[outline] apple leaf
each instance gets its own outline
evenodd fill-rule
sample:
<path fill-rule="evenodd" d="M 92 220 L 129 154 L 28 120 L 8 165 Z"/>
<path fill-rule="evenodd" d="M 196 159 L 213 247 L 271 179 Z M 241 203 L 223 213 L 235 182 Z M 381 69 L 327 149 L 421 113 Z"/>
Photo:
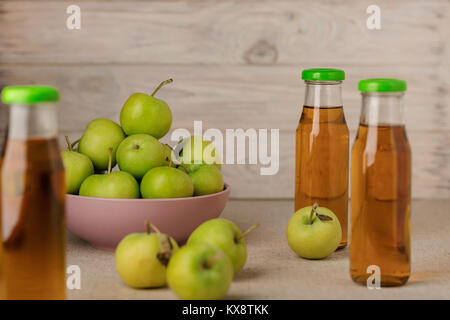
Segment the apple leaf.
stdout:
<path fill-rule="evenodd" d="M 157 255 L 157 259 L 165 266 L 167 266 L 172 255 L 172 253 L 173 247 L 169 237 L 166 235 L 162 235 L 162 237 L 160 237 L 160 251 Z"/>
<path fill-rule="evenodd" d="M 316 212 L 316 216 L 322 221 L 331 221 L 334 219 L 331 217 L 326 215 L 320 214 Z"/>
<path fill-rule="evenodd" d="M 161 252 L 157 253 L 157 259 L 165 266 L 167 266 L 170 260 L 171 256 L 171 252 Z"/>

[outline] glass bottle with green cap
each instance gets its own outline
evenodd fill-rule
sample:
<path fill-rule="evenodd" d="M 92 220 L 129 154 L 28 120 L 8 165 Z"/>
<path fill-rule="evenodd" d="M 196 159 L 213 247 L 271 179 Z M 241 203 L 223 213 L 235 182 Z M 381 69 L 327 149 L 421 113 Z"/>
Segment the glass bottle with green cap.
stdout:
<path fill-rule="evenodd" d="M 370 274 L 367 269 L 372 265 L 380 269 L 380 286 L 394 286 L 406 283 L 410 274 L 410 212 L 411 190 L 411 153 L 403 120 L 403 97 L 407 86 L 405 81 L 394 79 L 368 79 L 360 81 L 358 87 L 362 94 L 362 107 L 359 127 L 352 151 L 351 190 L 351 230 L 350 271 L 352 279 L 365 285 Z"/>
<path fill-rule="evenodd" d="M 65 299 L 65 237 L 64 200 L 65 194 L 64 171 L 57 140 L 58 131 L 56 103 L 59 97 L 58 91 L 52 87 L 38 86 L 9 86 L 2 89 L 2 102 L 10 106 L 7 138 L 1 159 L 0 178 L 0 220 L 2 235 L 1 247 L 2 253 L 2 278 L 0 282 L 2 299 Z"/>
<path fill-rule="evenodd" d="M 327 68 L 303 69 L 302 78 L 306 84 L 305 100 L 300 120 L 296 132 L 295 195 L 295 210 L 317 203 L 320 206 L 327 207 L 335 213 L 339 220 L 342 230 L 342 238 L 339 248 L 345 247 L 347 243 L 348 203 L 349 138 L 349 133 L 344 114 L 341 93 L 342 81 L 346 78 L 343 70 Z"/>

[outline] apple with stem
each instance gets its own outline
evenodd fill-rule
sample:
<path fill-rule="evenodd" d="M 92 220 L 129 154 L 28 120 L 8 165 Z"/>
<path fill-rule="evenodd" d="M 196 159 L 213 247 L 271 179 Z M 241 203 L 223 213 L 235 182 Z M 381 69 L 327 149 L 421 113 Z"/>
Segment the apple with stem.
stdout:
<path fill-rule="evenodd" d="M 116 268 L 120 276 L 130 287 L 137 288 L 148 288 L 165 286 L 167 284 L 166 271 L 167 266 L 172 255 L 178 250 L 178 246 L 175 240 L 167 235 L 160 232 L 157 227 L 146 221 L 146 233 L 132 233 L 123 238 L 117 247 L 115 253 L 115 262 Z M 152 234 L 151 229 L 157 231 Z"/>
<path fill-rule="evenodd" d="M 221 249 L 230 259 L 233 266 L 234 274 L 240 271 L 245 265 L 247 257 L 247 251 L 245 237 L 252 231 L 260 225 L 256 223 L 243 233 L 241 231 L 234 223 L 229 220 L 221 218 L 217 218 L 206 221 L 196 228 L 190 236 L 187 243 L 189 244 L 200 243 L 208 243 Z"/>
<path fill-rule="evenodd" d="M 176 295 L 182 299 L 187 300 L 214 300 L 222 298 L 227 292 L 230 286 L 233 276 L 233 269 L 231 261 L 225 253 L 218 248 L 205 243 L 196 243 L 186 245 L 177 251 L 170 260 L 167 270 L 167 279 L 169 286 Z"/>
<path fill-rule="evenodd" d="M 80 153 L 73 150 L 73 145 L 70 141 L 69 137 L 65 135 L 66 143 L 67 141 L 68 150 L 62 150 L 61 153 L 62 158 L 65 169 L 65 173 L 66 191 L 69 194 L 78 194 L 80 187 L 82 183 L 86 178 L 94 173 L 94 167 L 90 159 L 85 155 Z"/>
<path fill-rule="evenodd" d="M 89 123 L 85 131 L 78 144 L 78 151 L 90 158 L 96 171 L 103 171 L 107 169 L 109 164 L 109 148 L 113 148 L 112 160 L 111 164 L 113 168 L 116 164 L 115 153 L 117 148 L 121 142 L 125 139 L 125 135 L 120 126 L 116 123 L 108 119 L 95 119 Z"/>
<path fill-rule="evenodd" d="M 300 256 L 307 259 L 321 259 L 326 257 L 337 249 L 342 237 L 342 230 L 338 219 L 332 211 L 324 207 L 319 207 L 316 202 L 313 206 L 304 207 L 296 212 L 291 218 L 288 224 L 286 233 L 289 246 L 296 253 Z"/>
<path fill-rule="evenodd" d="M 123 140 L 117 148 L 116 157 L 120 170 L 125 171 L 133 175 L 137 179 L 141 179 L 150 169 L 164 165 L 165 162 L 166 152 L 164 147 L 157 139 L 150 135 L 146 134 L 135 134 L 129 136 Z"/>
<path fill-rule="evenodd" d="M 86 178 L 81 185 L 79 194 L 82 196 L 108 198 L 139 198 L 139 186 L 135 178 L 130 173 L 122 171 L 111 172 L 113 148 L 109 148 L 109 160 L 107 174 L 95 174 Z"/>
<path fill-rule="evenodd" d="M 148 134 L 158 139 L 164 136 L 170 129 L 172 122 L 172 114 L 168 104 L 164 101 L 153 96 L 158 92 L 158 90 L 165 85 L 174 82 L 171 78 L 160 83 L 151 95 L 143 93 L 135 93 L 131 95 L 125 103 L 120 114 L 120 122 L 123 129 L 127 135 L 140 134 Z"/>

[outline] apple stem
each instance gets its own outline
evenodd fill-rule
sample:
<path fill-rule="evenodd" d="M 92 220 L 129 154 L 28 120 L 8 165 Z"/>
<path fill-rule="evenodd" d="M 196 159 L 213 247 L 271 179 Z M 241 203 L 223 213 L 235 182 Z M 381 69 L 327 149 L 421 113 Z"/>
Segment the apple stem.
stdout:
<path fill-rule="evenodd" d="M 184 168 L 188 174 L 192 172 L 187 168 L 183 162 L 180 162 L 180 166 Z"/>
<path fill-rule="evenodd" d="M 149 222 L 151 221 L 147 220 L 145 221 L 147 233 L 149 234 L 151 233 L 151 229 L 153 229 L 156 233 L 161 234 L 161 231 L 153 224 Z"/>
<path fill-rule="evenodd" d="M 109 173 L 107 174 L 111 173 L 112 161 L 112 156 L 113 148 L 110 147 L 108 150 L 109 152 L 108 169 L 107 173 Z"/>
<path fill-rule="evenodd" d="M 169 165 L 167 166 L 172 167 L 173 162 L 172 161 L 171 156 L 169 159 Z"/>
<path fill-rule="evenodd" d="M 66 134 L 65 138 L 68 148 L 69 151 L 73 151 L 73 147 L 68 136 Z"/>
<path fill-rule="evenodd" d="M 172 255 L 172 253 L 173 247 L 169 237 L 165 234 L 162 234 L 158 228 L 153 224 L 152 224 L 147 220 L 146 219 L 146 224 L 147 234 L 151 234 L 151 229 L 155 230 L 158 236 L 159 240 L 159 251 L 156 256 L 159 261 L 165 266 L 167 266 Z"/>
<path fill-rule="evenodd" d="M 157 258 L 163 265 L 167 267 L 168 264 L 172 255 L 173 247 L 171 242 L 169 236 L 162 234 L 159 238 L 160 253 L 159 251 L 157 254 Z"/>
<path fill-rule="evenodd" d="M 310 224 L 312 224 L 313 223 L 314 213 L 316 213 L 316 209 L 318 208 L 318 204 L 317 202 L 313 204 L 312 209 L 310 215 Z"/>
<path fill-rule="evenodd" d="M 237 238 L 237 240 L 239 240 L 245 237 L 251 232 L 260 226 L 260 224 L 258 223 L 253 225 L 249 228 L 243 233 L 239 236 L 235 238 Z"/>
<path fill-rule="evenodd" d="M 81 139 L 80 137 L 79 139 L 76 140 L 71 144 L 72 150 L 76 144 L 78 144 Z"/>
<path fill-rule="evenodd" d="M 154 96 L 161 87 L 165 86 L 165 85 L 173 82 L 173 79 L 171 78 L 169 79 L 164 81 L 160 83 L 157 87 L 153 92 L 151 95 L 152 96 Z"/>
<path fill-rule="evenodd" d="M 223 258 L 225 255 L 223 251 L 219 251 L 212 256 L 207 258 L 203 265 L 204 268 L 209 269 L 219 260 Z"/>
<path fill-rule="evenodd" d="M 153 224 L 150 224 L 151 228 L 155 231 L 157 232 L 155 233 L 161 233 L 159 229 Z"/>

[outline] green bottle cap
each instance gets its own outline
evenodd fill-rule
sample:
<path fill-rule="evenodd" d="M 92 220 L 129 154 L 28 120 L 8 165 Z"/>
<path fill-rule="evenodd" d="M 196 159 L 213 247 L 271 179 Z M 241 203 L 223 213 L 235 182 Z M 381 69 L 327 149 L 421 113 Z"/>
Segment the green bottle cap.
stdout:
<path fill-rule="evenodd" d="M 314 68 L 310 69 L 306 69 L 302 71 L 302 80 L 319 81 L 340 81 L 345 79 L 345 72 L 342 70 L 330 68 Z"/>
<path fill-rule="evenodd" d="M 23 86 L 8 86 L 3 88 L 1 96 L 2 96 L 2 102 L 5 104 L 35 104 L 47 102 L 55 102 L 59 100 L 59 91 L 52 87 L 48 86 L 28 85 Z"/>
<path fill-rule="evenodd" d="M 360 80 L 358 84 L 358 89 L 363 92 L 401 92 L 406 91 L 407 87 L 406 81 L 390 78 L 375 78 L 371 79 Z"/>

